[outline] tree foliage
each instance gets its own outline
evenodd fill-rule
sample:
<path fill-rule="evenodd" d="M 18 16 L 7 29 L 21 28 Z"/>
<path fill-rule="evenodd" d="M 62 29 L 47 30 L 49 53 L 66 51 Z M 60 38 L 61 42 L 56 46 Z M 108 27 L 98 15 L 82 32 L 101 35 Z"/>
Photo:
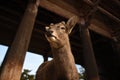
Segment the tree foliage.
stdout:
<path fill-rule="evenodd" d="M 35 76 L 33 75 L 28 74 L 32 71 L 31 70 L 25 69 L 24 70 L 21 75 L 21 79 L 19 80 L 35 80 Z"/>
<path fill-rule="evenodd" d="M 81 73 L 79 73 L 79 79 L 82 80 L 86 80 L 85 69 L 83 68 L 81 68 L 79 69 Z"/>

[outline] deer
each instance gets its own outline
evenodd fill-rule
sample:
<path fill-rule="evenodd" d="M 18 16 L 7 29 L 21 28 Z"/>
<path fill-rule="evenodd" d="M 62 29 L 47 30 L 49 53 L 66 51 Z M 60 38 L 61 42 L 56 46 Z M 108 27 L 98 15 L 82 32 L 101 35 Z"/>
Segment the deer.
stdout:
<path fill-rule="evenodd" d="M 45 35 L 50 45 L 53 57 L 53 60 L 44 62 L 38 69 L 36 73 L 36 80 L 79 80 L 79 77 L 76 66 L 75 65 L 75 61 L 71 50 L 69 38 L 69 35 L 74 27 L 78 21 L 78 17 L 76 16 L 74 16 L 70 18 L 66 23 L 63 21 L 62 21 L 59 23 L 54 24 L 52 23 L 48 26 L 45 27 L 46 33 L 45 31 Z"/>

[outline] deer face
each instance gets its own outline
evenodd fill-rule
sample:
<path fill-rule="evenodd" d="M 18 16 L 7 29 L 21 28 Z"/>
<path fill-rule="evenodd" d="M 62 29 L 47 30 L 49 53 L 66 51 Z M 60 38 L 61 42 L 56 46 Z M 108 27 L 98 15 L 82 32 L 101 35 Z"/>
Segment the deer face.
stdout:
<path fill-rule="evenodd" d="M 47 39 L 50 43 L 52 47 L 58 48 L 64 45 L 66 40 L 65 40 L 68 36 L 68 35 L 66 31 L 66 26 L 65 22 L 59 22 L 61 23 L 54 24 L 50 24 L 50 26 L 47 26 L 46 29 L 46 37 Z"/>
<path fill-rule="evenodd" d="M 46 26 L 46 34 L 45 35 L 47 39 L 51 45 L 51 47 L 58 48 L 64 46 L 69 40 L 68 41 L 68 36 L 71 31 L 71 30 L 74 26 L 75 25 L 78 19 L 78 17 L 76 21 L 76 17 L 72 18 L 74 17 L 70 18 L 66 24 L 65 23 L 63 20 L 62 22 L 55 24 L 52 23 L 48 26 Z"/>

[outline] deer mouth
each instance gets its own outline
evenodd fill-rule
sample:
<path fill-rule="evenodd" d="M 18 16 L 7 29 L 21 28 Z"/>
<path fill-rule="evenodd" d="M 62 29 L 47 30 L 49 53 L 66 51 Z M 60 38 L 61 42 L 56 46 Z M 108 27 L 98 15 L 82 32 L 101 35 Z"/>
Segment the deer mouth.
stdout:
<path fill-rule="evenodd" d="M 52 36 L 47 37 L 48 41 L 56 42 L 57 38 L 56 37 L 52 35 Z"/>
<path fill-rule="evenodd" d="M 57 37 L 51 34 L 46 34 L 46 36 L 49 42 L 50 41 L 56 41 L 57 39 Z"/>

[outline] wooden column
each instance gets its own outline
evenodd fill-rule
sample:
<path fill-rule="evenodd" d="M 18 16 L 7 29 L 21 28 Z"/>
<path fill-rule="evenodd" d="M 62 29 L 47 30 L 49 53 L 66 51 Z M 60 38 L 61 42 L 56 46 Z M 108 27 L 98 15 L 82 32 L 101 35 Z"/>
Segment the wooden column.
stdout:
<path fill-rule="evenodd" d="M 99 77 L 96 63 L 93 50 L 91 41 L 90 36 L 90 35 L 89 31 L 87 27 L 89 26 L 85 24 L 83 24 L 85 25 L 80 28 L 81 34 L 80 34 L 82 39 L 83 47 L 83 55 L 85 67 L 87 80 L 99 80 Z"/>
<path fill-rule="evenodd" d="M 38 5 L 37 7 L 36 3 L 31 3 L 31 1 L 28 5 L 23 17 L 23 18 L 20 24 L 14 40 L 11 46 L 7 52 L 7 53 L 3 62 L 1 71 L 0 72 L 0 80 L 20 80 L 21 73 L 23 65 L 23 64 L 25 57 L 26 52 L 28 48 L 32 32 L 36 17 L 38 9 Z"/>

